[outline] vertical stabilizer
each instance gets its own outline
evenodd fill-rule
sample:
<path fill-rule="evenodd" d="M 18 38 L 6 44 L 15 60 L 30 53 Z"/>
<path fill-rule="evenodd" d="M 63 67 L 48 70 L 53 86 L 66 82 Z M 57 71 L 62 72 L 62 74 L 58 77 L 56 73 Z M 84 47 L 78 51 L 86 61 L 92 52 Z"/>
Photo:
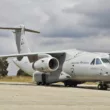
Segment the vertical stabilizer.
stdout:
<path fill-rule="evenodd" d="M 30 49 L 29 49 L 27 41 L 25 37 L 25 31 L 35 33 L 39 33 L 41 32 L 30 29 L 25 28 L 24 24 L 23 26 L 22 24 L 21 26 L 17 28 L 9 27 L 0 27 L 0 29 L 13 30 L 14 30 L 14 33 L 16 38 L 16 42 L 17 48 L 19 53 L 29 53 L 30 51 Z"/>
<path fill-rule="evenodd" d="M 14 32 L 16 39 L 15 37 L 16 41 L 16 44 L 18 52 L 19 53 L 26 53 L 30 52 L 30 51 L 27 41 L 25 37 L 25 30 L 24 25 L 23 27 L 22 25 L 20 30 L 15 30 L 15 32 Z"/>

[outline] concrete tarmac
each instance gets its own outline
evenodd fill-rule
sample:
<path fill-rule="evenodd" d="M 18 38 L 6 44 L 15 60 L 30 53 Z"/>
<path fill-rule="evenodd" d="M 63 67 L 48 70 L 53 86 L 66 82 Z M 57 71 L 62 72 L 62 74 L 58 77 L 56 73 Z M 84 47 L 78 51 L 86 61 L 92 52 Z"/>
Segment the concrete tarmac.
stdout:
<path fill-rule="evenodd" d="M 35 86 L 34 84 L 24 83 L 0 83 L 0 110 L 110 110 L 110 91 L 104 91 L 98 90 L 96 89 L 96 85 L 80 85 L 76 88 L 65 87 L 62 85 L 57 85 L 59 84 L 48 86 L 49 87 L 39 86 Z"/>

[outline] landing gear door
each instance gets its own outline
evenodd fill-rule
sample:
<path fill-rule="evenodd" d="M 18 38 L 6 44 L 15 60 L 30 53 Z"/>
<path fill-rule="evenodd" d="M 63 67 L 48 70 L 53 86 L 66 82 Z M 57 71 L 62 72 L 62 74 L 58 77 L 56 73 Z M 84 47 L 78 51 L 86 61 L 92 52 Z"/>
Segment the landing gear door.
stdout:
<path fill-rule="evenodd" d="M 99 75 L 103 74 L 103 71 L 102 66 L 103 68 L 101 60 L 98 58 L 96 58 L 96 65 L 97 71 L 96 71 L 98 74 Z"/>

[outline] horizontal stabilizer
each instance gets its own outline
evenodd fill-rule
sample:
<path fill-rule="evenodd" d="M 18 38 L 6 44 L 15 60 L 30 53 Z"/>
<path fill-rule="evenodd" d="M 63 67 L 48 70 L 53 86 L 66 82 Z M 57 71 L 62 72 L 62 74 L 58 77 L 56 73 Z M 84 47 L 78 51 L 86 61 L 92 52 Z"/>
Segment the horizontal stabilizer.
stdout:
<path fill-rule="evenodd" d="M 13 30 L 21 30 L 23 28 L 21 27 L 16 28 L 10 27 L 0 27 L 0 29 Z M 40 33 L 41 32 L 33 30 L 25 28 L 24 27 L 24 31 L 36 33 Z"/>
<path fill-rule="evenodd" d="M 25 28 L 25 26 L 23 25 L 18 26 L 20 27 L 0 27 L 0 29 L 9 30 L 15 30 L 13 32 L 15 36 L 16 40 L 15 38 L 17 47 L 18 53 L 22 54 L 20 53 L 26 53 L 30 52 L 30 49 L 29 49 L 27 41 L 25 37 L 25 31 L 35 33 L 39 33 L 41 32 L 30 29 Z"/>

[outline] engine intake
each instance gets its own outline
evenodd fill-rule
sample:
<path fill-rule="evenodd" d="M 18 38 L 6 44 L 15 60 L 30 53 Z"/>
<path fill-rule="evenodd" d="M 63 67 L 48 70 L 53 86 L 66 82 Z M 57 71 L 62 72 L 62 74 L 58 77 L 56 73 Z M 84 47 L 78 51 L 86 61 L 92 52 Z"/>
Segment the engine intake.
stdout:
<path fill-rule="evenodd" d="M 59 62 L 56 58 L 52 57 L 48 57 L 40 59 L 32 64 L 33 69 L 36 70 L 40 71 L 41 72 L 51 72 L 56 71 L 59 67 Z"/>

